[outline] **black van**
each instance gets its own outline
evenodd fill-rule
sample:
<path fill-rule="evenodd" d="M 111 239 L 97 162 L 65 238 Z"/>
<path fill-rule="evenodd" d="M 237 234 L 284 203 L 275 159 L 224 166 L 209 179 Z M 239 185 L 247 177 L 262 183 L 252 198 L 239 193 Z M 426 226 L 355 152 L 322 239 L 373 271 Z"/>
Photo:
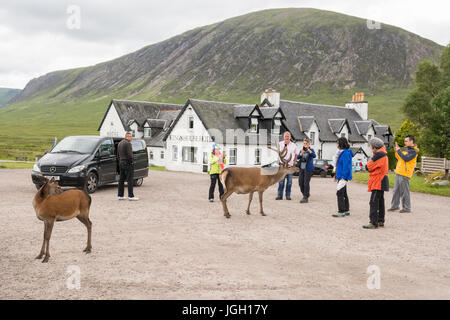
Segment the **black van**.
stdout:
<path fill-rule="evenodd" d="M 42 176 L 49 178 L 53 177 L 58 181 L 60 186 L 67 186 L 85 189 L 89 193 L 94 193 L 99 186 L 119 181 L 118 180 L 119 163 L 117 155 L 117 146 L 123 138 L 117 138 L 94 136 L 68 136 L 59 142 L 52 150 L 47 152 L 34 166 L 31 174 L 33 183 L 39 188 L 42 186 L 43 182 Z M 132 143 L 134 158 L 134 186 L 141 186 L 144 178 L 148 176 L 148 155 L 145 141 L 140 139 L 133 139 Z"/>

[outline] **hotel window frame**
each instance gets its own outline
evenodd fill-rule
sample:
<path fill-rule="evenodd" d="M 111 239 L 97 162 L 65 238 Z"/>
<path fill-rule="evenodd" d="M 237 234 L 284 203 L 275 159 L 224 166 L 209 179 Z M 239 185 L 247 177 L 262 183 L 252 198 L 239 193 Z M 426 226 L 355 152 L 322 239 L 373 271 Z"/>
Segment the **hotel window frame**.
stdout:
<path fill-rule="evenodd" d="M 188 116 L 188 129 L 190 130 L 194 130 L 194 116 Z"/>
<path fill-rule="evenodd" d="M 236 165 L 237 163 L 237 148 L 230 148 L 229 151 L 229 164 L 232 165 Z"/>
<path fill-rule="evenodd" d="M 172 161 L 178 161 L 178 146 L 176 145 L 172 145 Z"/>
<path fill-rule="evenodd" d="M 251 117 L 250 120 L 250 127 L 249 132 L 252 133 L 258 133 L 259 125 L 259 123 L 258 118 L 254 117 Z"/>
<path fill-rule="evenodd" d="M 261 148 L 255 148 L 255 163 L 253 164 L 257 165 L 261 165 L 261 150 L 262 152 Z"/>

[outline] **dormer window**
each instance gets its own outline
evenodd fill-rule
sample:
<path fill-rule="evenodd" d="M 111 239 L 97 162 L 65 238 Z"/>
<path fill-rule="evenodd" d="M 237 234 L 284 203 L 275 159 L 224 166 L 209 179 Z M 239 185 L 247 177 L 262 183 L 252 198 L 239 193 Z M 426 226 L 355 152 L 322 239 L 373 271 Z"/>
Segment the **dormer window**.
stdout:
<path fill-rule="evenodd" d="M 250 132 L 255 133 L 259 132 L 258 131 L 258 118 L 253 118 L 252 116 L 250 126 Z"/>
<path fill-rule="evenodd" d="M 281 120 L 279 119 L 274 119 L 274 123 L 272 131 L 273 134 L 279 135 L 280 133 L 281 124 Z"/>
<path fill-rule="evenodd" d="M 144 137 L 151 137 L 151 128 L 147 127 L 144 127 Z"/>

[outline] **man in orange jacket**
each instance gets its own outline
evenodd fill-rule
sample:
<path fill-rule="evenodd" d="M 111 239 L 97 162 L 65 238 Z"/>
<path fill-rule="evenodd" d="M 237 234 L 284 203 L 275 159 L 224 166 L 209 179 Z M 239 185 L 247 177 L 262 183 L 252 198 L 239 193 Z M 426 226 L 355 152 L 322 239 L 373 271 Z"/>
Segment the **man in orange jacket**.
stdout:
<path fill-rule="evenodd" d="M 369 172 L 368 191 L 371 192 L 370 205 L 370 222 L 368 225 L 364 225 L 363 228 L 368 229 L 376 229 L 379 227 L 384 227 L 385 211 L 384 192 L 389 190 L 388 169 L 389 169 L 388 160 L 386 149 L 382 140 L 378 138 L 374 138 L 369 141 L 369 145 L 372 149 L 373 155 L 372 159 L 367 163 L 366 167 Z"/>

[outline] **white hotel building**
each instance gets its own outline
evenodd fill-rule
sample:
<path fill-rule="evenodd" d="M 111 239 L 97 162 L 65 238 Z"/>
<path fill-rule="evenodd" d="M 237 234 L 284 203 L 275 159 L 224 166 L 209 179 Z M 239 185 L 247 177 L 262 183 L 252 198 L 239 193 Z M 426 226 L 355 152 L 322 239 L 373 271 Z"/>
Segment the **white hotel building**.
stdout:
<path fill-rule="evenodd" d="M 311 146 L 316 152 L 318 158 L 331 160 L 336 151 L 336 140 L 343 135 L 348 138 L 355 155 L 354 159 L 366 162 L 371 153 L 367 142 L 373 137 L 379 137 L 389 146 L 392 140 L 392 133 L 389 127 L 368 118 L 368 105 L 362 93 L 356 93 L 351 102 L 346 103 L 344 107 L 280 100 L 280 93 L 267 89 L 261 96 L 260 103 L 253 105 L 188 99 L 184 105 L 120 100 L 112 100 L 99 127 L 100 135 L 105 136 L 124 137 L 126 131 L 131 131 L 135 137 L 145 139 L 149 150 L 150 164 L 164 166 L 169 170 L 179 171 L 206 172 L 208 156 L 215 141 L 227 153 L 227 166 L 265 166 L 278 162 L 278 155 L 267 148 L 272 144 L 281 141 L 284 132 L 289 131 L 294 142 L 300 147 L 307 136 L 311 141 Z"/>

